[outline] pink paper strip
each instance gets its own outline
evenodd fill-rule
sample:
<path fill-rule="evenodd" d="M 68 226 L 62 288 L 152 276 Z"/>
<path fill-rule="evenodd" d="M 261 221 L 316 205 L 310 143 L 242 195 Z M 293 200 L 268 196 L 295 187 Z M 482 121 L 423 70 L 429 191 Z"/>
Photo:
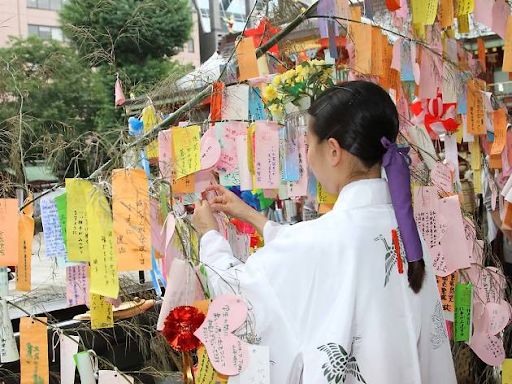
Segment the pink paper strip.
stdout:
<path fill-rule="evenodd" d="M 255 162 L 256 188 L 265 189 L 275 189 L 279 188 L 280 180 L 279 157 L 279 136 L 278 131 L 279 127 L 276 123 L 270 122 L 258 121 L 256 123 L 255 142 Z"/>

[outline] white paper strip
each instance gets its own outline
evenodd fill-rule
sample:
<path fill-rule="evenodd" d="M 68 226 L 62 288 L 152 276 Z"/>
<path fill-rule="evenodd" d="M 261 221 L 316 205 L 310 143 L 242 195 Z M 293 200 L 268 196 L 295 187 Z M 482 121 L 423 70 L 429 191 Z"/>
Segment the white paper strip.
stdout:
<path fill-rule="evenodd" d="M 13 362 L 19 360 L 19 354 L 18 349 L 13 333 L 12 325 L 11 320 L 9 314 L 7 303 L 4 299 L 0 299 L 0 363 L 6 363 Z"/>
<path fill-rule="evenodd" d="M 74 361 L 73 356 L 77 354 L 78 350 L 78 344 L 80 339 L 78 335 L 74 336 L 72 335 L 68 337 L 61 334 L 60 339 L 60 364 L 61 384 L 74 384 L 75 380 L 75 372 L 76 366 Z"/>

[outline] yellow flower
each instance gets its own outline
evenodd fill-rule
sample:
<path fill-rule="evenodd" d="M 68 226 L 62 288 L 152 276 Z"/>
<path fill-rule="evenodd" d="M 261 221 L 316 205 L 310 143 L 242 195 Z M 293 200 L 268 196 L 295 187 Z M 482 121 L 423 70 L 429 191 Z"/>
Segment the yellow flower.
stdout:
<path fill-rule="evenodd" d="M 291 69 L 284 74 L 287 82 L 290 83 L 293 78 L 296 74 L 296 70 L 295 69 Z"/>
<path fill-rule="evenodd" d="M 264 98 L 268 101 L 271 101 L 277 98 L 278 96 L 278 94 L 276 88 L 272 85 L 268 84 L 264 89 L 263 94 Z"/>
<path fill-rule="evenodd" d="M 305 78 L 304 75 L 300 74 L 302 75 L 298 75 L 296 78 L 296 82 L 300 83 L 304 81 Z"/>
<path fill-rule="evenodd" d="M 269 107 L 270 112 L 274 115 L 277 114 L 281 114 L 283 111 L 283 109 L 281 105 L 275 104 L 271 104 Z"/>
<path fill-rule="evenodd" d="M 272 84 L 276 87 L 277 87 L 281 84 L 283 77 L 281 74 L 276 74 L 278 75 L 275 75 L 272 81 Z"/>

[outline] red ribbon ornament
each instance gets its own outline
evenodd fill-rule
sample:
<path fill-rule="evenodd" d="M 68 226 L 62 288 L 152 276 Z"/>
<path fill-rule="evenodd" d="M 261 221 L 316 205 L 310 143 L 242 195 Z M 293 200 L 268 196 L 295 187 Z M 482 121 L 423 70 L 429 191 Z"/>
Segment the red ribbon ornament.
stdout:
<path fill-rule="evenodd" d="M 191 306 L 179 306 L 172 310 L 166 319 L 162 333 L 171 347 L 178 352 L 184 352 L 191 351 L 199 347 L 201 343 L 197 337 L 193 333 L 201 326 L 206 316 L 196 308 Z"/>

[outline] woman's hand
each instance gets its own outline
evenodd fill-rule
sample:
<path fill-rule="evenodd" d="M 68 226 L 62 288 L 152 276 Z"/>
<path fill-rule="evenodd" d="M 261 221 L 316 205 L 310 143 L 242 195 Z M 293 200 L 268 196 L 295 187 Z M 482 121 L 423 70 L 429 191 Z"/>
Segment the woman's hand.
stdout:
<path fill-rule="evenodd" d="M 196 200 L 195 205 L 194 213 L 192 217 L 192 221 L 196 230 L 201 236 L 212 230 L 219 230 L 217 221 L 213 215 L 212 210 L 208 201 L 204 201 Z"/>
<path fill-rule="evenodd" d="M 218 211 L 223 212 L 235 218 L 242 220 L 246 220 L 253 210 L 250 206 L 249 206 L 241 199 L 237 195 L 225 188 L 219 185 L 213 185 L 206 188 L 207 192 L 213 191 L 218 195 L 209 200 L 209 202 L 212 209 Z"/>
<path fill-rule="evenodd" d="M 214 198 L 210 199 L 210 205 L 212 209 L 223 212 L 235 218 L 246 222 L 253 226 L 258 232 L 263 235 L 263 229 L 268 219 L 247 204 L 235 194 L 227 189 L 219 185 L 213 185 L 206 188 L 206 191 L 213 191 L 218 194 Z"/>

